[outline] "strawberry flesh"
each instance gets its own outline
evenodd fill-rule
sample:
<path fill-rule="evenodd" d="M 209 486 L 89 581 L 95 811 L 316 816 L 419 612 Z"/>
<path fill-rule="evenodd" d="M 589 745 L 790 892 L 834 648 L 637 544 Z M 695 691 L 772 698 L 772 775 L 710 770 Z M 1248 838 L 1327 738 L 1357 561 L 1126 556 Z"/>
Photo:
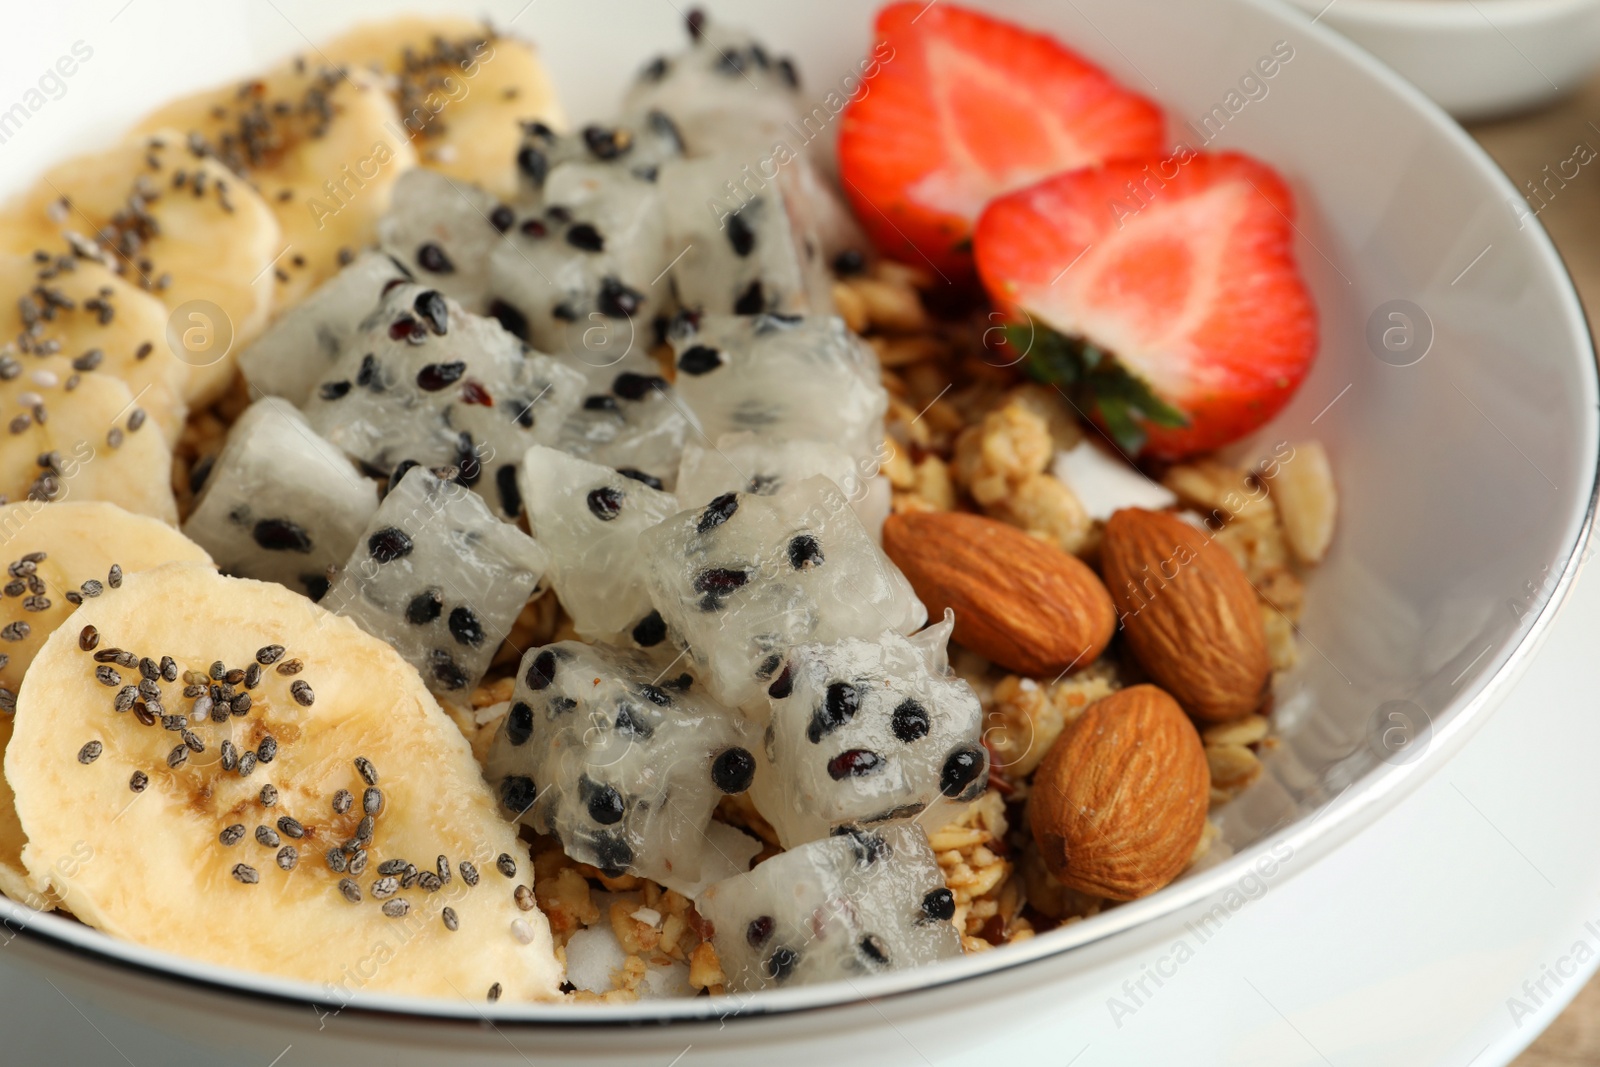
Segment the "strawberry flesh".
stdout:
<path fill-rule="evenodd" d="M 1316 356 L 1318 337 L 1316 309 L 1294 259 L 1294 201 L 1285 183 L 1266 165 L 1237 153 L 1197 154 L 1185 148 L 1173 156 L 1119 161 L 1056 176 L 992 202 L 978 223 L 974 242 L 978 272 L 991 297 L 1019 318 L 1101 349 L 1186 418 L 1184 427 L 1145 424 L 1144 455 L 1170 459 L 1222 447 L 1263 425 L 1290 399 Z"/>
<path fill-rule="evenodd" d="M 844 111 L 839 144 L 840 170 L 846 194 L 876 246 L 885 254 L 959 275 L 971 274 L 971 227 L 990 199 L 1051 175 L 1120 157 L 1153 154 L 1162 148 L 1163 118 L 1153 103 L 1120 87 L 1102 71 L 1050 38 L 953 4 L 916 1 L 883 7 L 876 21 L 877 39 L 860 94 Z"/>

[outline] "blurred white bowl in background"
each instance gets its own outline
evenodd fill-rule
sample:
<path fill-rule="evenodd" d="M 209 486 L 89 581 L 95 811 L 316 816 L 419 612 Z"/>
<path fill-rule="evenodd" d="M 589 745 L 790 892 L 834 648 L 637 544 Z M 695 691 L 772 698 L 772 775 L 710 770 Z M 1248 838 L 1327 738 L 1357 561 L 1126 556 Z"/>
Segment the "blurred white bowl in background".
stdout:
<path fill-rule="evenodd" d="M 1400 73 L 1459 120 L 1499 117 L 1547 103 L 1575 91 L 1600 63 L 1600 0 L 1289 0 L 1293 4 L 1360 45 Z"/>

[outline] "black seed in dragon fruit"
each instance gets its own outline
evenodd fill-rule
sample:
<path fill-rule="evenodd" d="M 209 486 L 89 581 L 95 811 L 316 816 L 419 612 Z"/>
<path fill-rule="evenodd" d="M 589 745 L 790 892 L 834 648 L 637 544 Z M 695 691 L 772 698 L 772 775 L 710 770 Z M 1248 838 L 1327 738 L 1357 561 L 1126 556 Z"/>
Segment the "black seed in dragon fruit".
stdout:
<path fill-rule="evenodd" d="M 489 304 L 489 255 L 503 238 L 499 223 L 504 222 L 510 209 L 476 185 L 424 168 L 413 169 L 400 176 L 392 190 L 389 208 L 377 225 L 380 247 L 406 265 L 419 283 L 438 290 L 470 311 L 483 314 Z"/>
<path fill-rule="evenodd" d="M 234 424 L 184 528 L 184 533 L 207 550 L 225 573 L 279 583 L 318 599 L 326 592 L 329 568 L 344 562 L 378 505 L 377 488 L 341 451 L 317 435 L 299 412 L 285 399 L 270 397 L 255 402 Z"/>
<path fill-rule="evenodd" d="M 909 637 L 889 631 L 869 640 L 848 638 L 826 645 L 803 645 L 789 651 L 765 695 L 770 709 L 763 751 L 764 762 L 753 799 L 787 848 L 822 838 L 844 826 L 871 827 L 922 817 L 934 804 L 974 800 L 987 785 L 988 756 L 981 742 L 982 705 L 968 684 L 951 673 L 945 655 L 954 615 L 947 611 L 945 620 Z"/>
<path fill-rule="evenodd" d="M 382 252 L 365 252 L 296 306 L 286 311 L 239 356 L 239 365 L 254 395 L 281 396 L 297 406 L 303 405 L 344 353 L 347 345 L 362 331 L 362 324 L 391 285 L 411 280 L 406 267 Z"/>
<path fill-rule="evenodd" d="M 755 315 L 763 312 L 828 314 L 834 310 L 823 248 L 813 223 L 786 189 L 791 180 L 781 169 L 773 179 L 741 180 L 741 168 L 748 165 L 738 157 L 723 155 L 702 159 L 673 161 L 663 165 L 658 185 L 666 213 L 667 242 L 673 261 L 670 275 L 681 306 L 711 315 Z"/>
<path fill-rule="evenodd" d="M 923 829 L 913 824 L 873 830 L 854 830 L 797 847 L 764 861 L 752 871 L 709 886 L 696 900 L 696 909 L 714 928 L 713 940 L 730 991 L 747 992 L 867 977 L 960 956 L 960 936 L 948 917 L 934 918 L 925 904 L 950 894 Z"/>
<path fill-rule="evenodd" d="M 769 496 L 795 481 L 818 475 L 826 476 L 840 488 L 875 541 L 881 541 L 881 529 L 892 503 L 887 478 L 874 474 L 877 462 L 862 463 L 838 445 L 821 441 L 774 439 L 751 433 L 726 433 L 716 438 L 713 444 L 691 441 L 684 446 L 675 491 L 681 503 L 692 506 L 734 490 Z"/>
<path fill-rule="evenodd" d="M 711 441 L 726 433 L 751 432 L 766 438 L 829 442 L 853 456 L 860 470 L 876 472 L 884 442 L 883 418 L 889 404 L 873 351 L 834 316 L 765 316 L 679 315 L 669 333 L 678 368 L 675 387 Z"/>
<path fill-rule="evenodd" d="M 534 447 L 523 458 L 520 485 L 532 535 L 549 554 L 548 576 L 580 637 L 626 646 L 633 632 L 654 610 L 644 583 L 644 558 L 638 541 L 641 533 L 679 511 L 674 497 L 611 469 L 547 447 Z M 646 647 L 664 646 L 659 638 Z"/>
<path fill-rule="evenodd" d="M 586 374 L 591 393 L 604 391 L 615 376 L 625 370 L 651 371 L 655 368 L 647 353 L 655 340 L 655 319 L 669 294 L 662 274 L 670 263 L 657 187 L 600 164 L 568 163 L 555 168 L 545 181 L 543 206 L 521 216 L 488 260 L 492 287 L 496 302 L 513 310 L 531 344 Z"/>
<path fill-rule="evenodd" d="M 522 658 L 510 708 L 490 748 L 484 771 L 507 817 L 519 819 L 540 833 L 556 834 L 568 856 L 612 874 L 636 873 L 693 897 L 701 884 L 744 871 L 760 844 L 752 838 L 708 842 L 712 813 L 727 786 L 748 786 L 748 781 L 718 784 L 716 767 L 749 755 L 748 727 L 738 713 L 710 699 L 688 673 L 663 669 L 667 662 L 646 653 L 567 641 L 529 650 Z"/>
<path fill-rule="evenodd" d="M 520 505 L 515 488 L 516 465 L 529 446 L 557 441 L 562 424 L 584 397 L 582 376 L 550 357 L 531 351 L 493 320 L 468 313 L 437 290 L 418 285 L 398 285 L 390 290 L 305 405 L 308 420 L 324 437 L 370 467 L 387 475 L 406 460 L 429 466 L 456 466 L 460 483 L 475 489 L 502 518 L 515 518 Z"/>
<path fill-rule="evenodd" d="M 789 651 L 797 645 L 834 642 L 847 637 L 874 638 L 886 630 L 909 634 L 924 623 L 927 613 L 902 574 L 872 540 L 836 484 L 820 476 L 799 481 L 770 496 L 732 492 L 652 527 L 642 535 L 651 599 L 670 631 L 680 636 L 712 694 L 724 703 L 742 708 L 760 697 L 775 680 Z"/>
<path fill-rule="evenodd" d="M 691 429 L 683 401 L 676 396 L 672 386 L 650 366 L 630 359 L 626 364 L 639 368 L 618 371 L 611 379 L 609 389 L 589 394 L 563 425 L 558 445 L 563 451 L 624 472 L 654 489 L 671 489 L 676 480 L 680 458 Z"/>
<path fill-rule="evenodd" d="M 614 124 L 590 124 L 575 132 L 558 133 L 542 122 L 523 123 L 523 138 L 516 155 L 518 184 L 525 197 L 543 201 L 550 174 L 564 163 L 582 163 L 608 166 L 639 181 L 655 182 L 661 163 L 683 155 L 683 143 L 675 124 L 667 114 L 658 110 L 645 110 Z"/>
<path fill-rule="evenodd" d="M 476 686 L 546 568 L 549 556 L 536 542 L 512 524 L 498 520 L 475 494 L 421 466 L 412 468 L 391 489 L 366 526 L 322 603 L 390 644 L 417 669 L 432 692 L 461 700 Z"/>

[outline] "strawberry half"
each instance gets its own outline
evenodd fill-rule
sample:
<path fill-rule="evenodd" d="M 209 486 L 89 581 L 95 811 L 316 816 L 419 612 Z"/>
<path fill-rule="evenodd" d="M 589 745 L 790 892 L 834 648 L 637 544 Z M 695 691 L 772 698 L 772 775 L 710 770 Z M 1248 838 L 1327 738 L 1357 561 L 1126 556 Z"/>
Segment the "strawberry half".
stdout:
<path fill-rule="evenodd" d="M 961 7 L 919 0 L 885 6 L 876 19 L 877 44 L 865 65 L 862 92 L 844 111 L 839 142 L 839 166 L 846 194 L 876 246 L 887 255 L 919 264 L 925 257 L 950 274 L 971 275 L 971 227 L 990 199 L 1050 175 L 1124 156 L 1142 156 L 1162 150 L 1163 118 L 1154 103 L 1121 88 L 1107 74 L 1048 37 Z"/>
<path fill-rule="evenodd" d="M 1293 257 L 1293 197 L 1284 183 L 1268 166 L 1237 153 L 1197 154 L 1184 148 L 1174 156 L 1117 162 L 1064 174 L 998 199 L 983 213 L 974 235 L 978 271 L 992 299 L 1028 322 L 1007 335 L 1028 353 L 1026 368 L 1035 376 L 1075 386 L 1100 422 L 1129 447 L 1154 457 L 1175 458 L 1225 445 L 1256 429 L 1284 407 L 1308 371 L 1318 348 L 1317 312 Z"/>

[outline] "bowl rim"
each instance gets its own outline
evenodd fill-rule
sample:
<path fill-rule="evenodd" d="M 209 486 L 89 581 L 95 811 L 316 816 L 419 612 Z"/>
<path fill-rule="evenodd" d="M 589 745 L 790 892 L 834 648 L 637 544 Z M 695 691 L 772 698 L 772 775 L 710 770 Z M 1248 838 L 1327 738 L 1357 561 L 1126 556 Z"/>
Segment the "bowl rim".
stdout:
<path fill-rule="evenodd" d="M 887 974 L 756 994 L 662 999 L 615 1005 L 484 1002 L 361 991 L 335 1001 L 332 987 L 198 960 L 116 938 L 78 922 L 0 896 L 0 923 L 44 950 L 237 1000 L 318 1009 L 380 1021 L 480 1027 L 485 1023 L 530 1031 L 705 1024 L 844 1009 L 891 998 L 903 998 L 1042 963 L 1087 945 L 1103 942 L 1173 914 L 1222 892 L 1265 854 L 1283 846 L 1310 854 L 1306 867 L 1319 858 L 1313 844 L 1336 845 L 1334 830 L 1353 832 L 1428 779 L 1481 724 L 1534 655 L 1571 590 L 1593 535 L 1600 498 L 1600 461 L 1595 466 L 1581 522 L 1544 602 L 1495 670 L 1439 713 L 1427 752 L 1406 764 L 1381 763 L 1314 811 L 1264 837 L 1220 863 L 1142 899 L 1010 946 Z M 1513 183 L 1466 131 L 1408 81 L 1332 29 L 1302 20 L 1273 0 L 1229 0 L 1312 36 L 1425 118 L 1454 143 L 1464 162 L 1508 195 L 1516 193 Z M 1600 375 L 1590 326 L 1566 265 L 1542 225 L 1535 219 L 1529 237 L 1545 269 L 1553 270 L 1556 290 L 1585 361 L 1589 392 L 1600 397 Z M 1453 0 L 1334 0 L 1352 7 L 1386 5 L 1456 6 Z M 1550 6 L 1587 6 L 1595 0 L 1532 0 Z"/>
<path fill-rule="evenodd" d="M 1585 16 L 1600 8 L 1600 0 L 1465 0 L 1287 0 L 1294 8 L 1314 13 L 1313 23 L 1326 17 L 1334 25 L 1356 25 L 1376 29 L 1435 32 L 1449 30 L 1497 33 L 1505 29 L 1543 28 L 1566 19 Z"/>

